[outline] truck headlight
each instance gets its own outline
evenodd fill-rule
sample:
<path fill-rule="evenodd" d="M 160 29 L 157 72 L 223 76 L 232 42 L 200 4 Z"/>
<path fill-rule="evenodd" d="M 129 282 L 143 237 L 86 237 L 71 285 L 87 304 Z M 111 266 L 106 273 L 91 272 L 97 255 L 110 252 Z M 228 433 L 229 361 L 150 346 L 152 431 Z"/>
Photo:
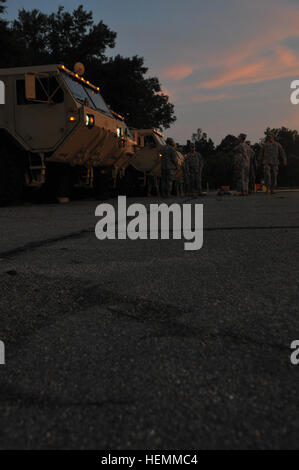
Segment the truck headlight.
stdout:
<path fill-rule="evenodd" d="M 86 117 L 86 127 L 88 127 L 90 129 L 94 127 L 95 123 L 95 117 L 93 115 L 87 114 Z"/>

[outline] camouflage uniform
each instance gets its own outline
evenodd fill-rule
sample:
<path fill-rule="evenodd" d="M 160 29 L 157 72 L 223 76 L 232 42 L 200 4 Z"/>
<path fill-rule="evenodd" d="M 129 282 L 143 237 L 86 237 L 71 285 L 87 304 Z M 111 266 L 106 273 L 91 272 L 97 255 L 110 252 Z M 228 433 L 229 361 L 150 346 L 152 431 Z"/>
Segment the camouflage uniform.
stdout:
<path fill-rule="evenodd" d="M 178 161 L 177 154 L 174 147 L 170 145 L 165 145 L 161 151 L 162 157 L 162 164 L 161 162 L 162 170 L 162 188 L 163 196 L 167 196 L 171 195 L 175 173 L 178 167 Z"/>
<path fill-rule="evenodd" d="M 256 156 L 254 151 L 250 146 L 249 148 L 250 163 L 249 178 L 249 188 L 251 192 L 254 191 L 255 186 L 256 182 L 256 167 L 257 169 L 256 160 Z"/>
<path fill-rule="evenodd" d="M 237 191 L 243 193 L 248 193 L 249 180 L 250 158 L 250 148 L 247 144 L 243 142 L 244 143 L 239 143 L 235 149 L 234 154 L 235 152 L 234 159 L 234 171 L 235 175 L 236 187 Z"/>
<path fill-rule="evenodd" d="M 159 197 L 160 195 L 159 180 L 157 176 L 152 175 L 148 175 L 147 178 L 147 196 L 149 197 L 153 195 L 154 195 Z"/>
<path fill-rule="evenodd" d="M 194 194 L 197 193 L 202 193 L 202 171 L 204 164 L 204 160 L 199 152 L 191 152 L 187 154 L 186 161 L 187 169 L 189 176 L 190 192 Z"/>
<path fill-rule="evenodd" d="M 185 195 L 188 195 L 190 192 L 190 178 L 188 166 L 187 156 L 185 156 L 184 161 L 182 166 L 183 172 L 184 187 L 184 191 Z"/>
<path fill-rule="evenodd" d="M 184 162 L 184 157 L 181 153 L 177 151 L 177 155 L 178 167 L 177 171 L 175 173 L 174 180 L 175 178 L 174 185 L 176 197 L 177 196 L 183 197 L 185 193 L 184 190 L 184 172 L 183 168 Z"/>
<path fill-rule="evenodd" d="M 277 181 L 279 166 L 279 161 L 280 159 L 285 162 L 287 161 L 285 152 L 283 148 L 280 143 L 276 142 L 270 143 L 272 142 L 265 142 L 261 149 L 260 156 L 260 161 L 264 168 L 264 175 L 265 185 L 269 189 L 273 190 L 277 185 Z"/>

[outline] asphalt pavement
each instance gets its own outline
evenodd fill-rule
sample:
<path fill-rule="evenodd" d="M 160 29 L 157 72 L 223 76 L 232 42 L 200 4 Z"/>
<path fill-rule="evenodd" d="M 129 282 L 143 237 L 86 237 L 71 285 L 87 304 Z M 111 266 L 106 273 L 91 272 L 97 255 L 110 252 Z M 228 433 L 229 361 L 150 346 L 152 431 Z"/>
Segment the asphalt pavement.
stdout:
<path fill-rule="evenodd" d="M 184 251 L 184 240 L 98 240 L 95 235 L 97 201 L 77 201 L 67 205 L 26 204 L 0 209 L 0 338 L 6 345 L 6 366 L 0 366 L 0 449 L 77 449 L 120 450 L 141 449 L 164 450 L 245 449 L 294 449 L 299 447 L 299 367 L 290 364 L 291 343 L 299 338 L 298 292 L 299 282 L 299 193 L 284 192 L 271 196 L 260 194 L 245 198 L 211 194 L 204 198 L 170 200 L 179 203 L 204 204 L 204 247 L 198 251 Z M 138 202 L 147 205 L 160 200 L 128 199 L 128 204 Z"/>

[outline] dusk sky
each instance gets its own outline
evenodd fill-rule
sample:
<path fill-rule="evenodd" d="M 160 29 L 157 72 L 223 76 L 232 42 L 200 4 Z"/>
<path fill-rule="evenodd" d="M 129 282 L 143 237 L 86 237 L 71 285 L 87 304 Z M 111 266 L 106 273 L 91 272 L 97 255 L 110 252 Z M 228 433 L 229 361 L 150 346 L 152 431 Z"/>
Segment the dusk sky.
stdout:
<path fill-rule="evenodd" d="M 44 11 L 54 11 L 62 2 L 66 9 L 73 9 L 82 3 L 86 9 L 93 11 L 95 20 L 102 20 L 118 34 L 116 48 L 110 51 L 111 55 L 121 54 L 126 56 L 139 55 L 144 57 L 150 75 L 158 75 L 163 88 L 175 105 L 177 121 L 166 133 L 183 144 L 199 126 L 218 143 L 228 133 L 237 134 L 242 131 L 247 132 L 252 141 L 258 140 L 267 126 L 275 127 L 286 126 L 299 130 L 299 106 L 290 104 L 290 82 L 299 78 L 299 0 L 183 0 L 100 0 L 76 1 L 72 0 L 44 2 L 37 0 L 8 0 L 7 16 L 13 19 L 21 6 L 27 9 L 38 8 Z"/>

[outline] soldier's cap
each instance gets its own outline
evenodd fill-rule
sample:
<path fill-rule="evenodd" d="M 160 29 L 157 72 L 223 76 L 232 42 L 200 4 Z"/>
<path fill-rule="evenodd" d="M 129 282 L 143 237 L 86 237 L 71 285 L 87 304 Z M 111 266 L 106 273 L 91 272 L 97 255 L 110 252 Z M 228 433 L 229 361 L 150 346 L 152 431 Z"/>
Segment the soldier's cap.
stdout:
<path fill-rule="evenodd" d="M 251 145 L 251 141 L 247 140 L 249 141 L 246 141 L 246 143 L 247 145 Z"/>
<path fill-rule="evenodd" d="M 240 133 L 238 137 L 239 137 L 243 140 L 246 140 L 247 136 L 247 134 L 241 133 Z"/>
<path fill-rule="evenodd" d="M 168 137 L 166 141 L 167 144 L 174 145 L 174 139 L 169 137 Z"/>

